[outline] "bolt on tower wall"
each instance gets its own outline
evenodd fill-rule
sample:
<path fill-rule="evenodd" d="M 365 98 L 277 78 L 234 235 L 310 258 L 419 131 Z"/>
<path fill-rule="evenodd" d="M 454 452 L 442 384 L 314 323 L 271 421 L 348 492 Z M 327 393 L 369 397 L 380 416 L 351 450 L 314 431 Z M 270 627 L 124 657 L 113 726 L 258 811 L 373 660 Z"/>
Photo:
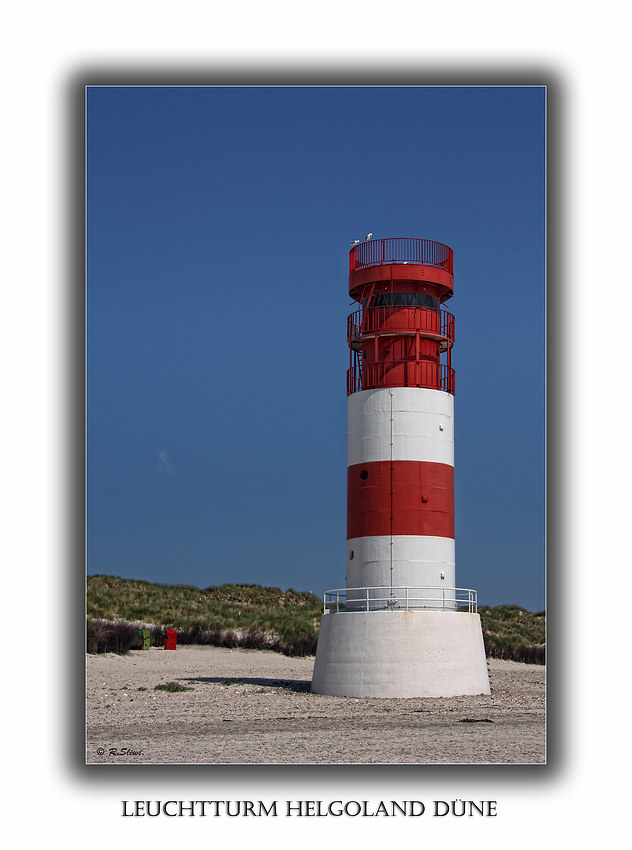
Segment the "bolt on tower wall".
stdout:
<path fill-rule="evenodd" d="M 314 693 L 362 697 L 446 696 L 490 693 L 485 654 L 475 592 L 455 588 L 454 508 L 454 371 L 450 363 L 454 336 L 454 317 L 440 306 L 453 295 L 453 253 L 448 246 L 425 239 L 374 239 L 354 246 L 350 252 L 349 292 L 360 308 L 348 318 L 347 333 L 351 359 L 347 376 L 348 414 L 347 553 L 346 589 L 326 592 L 312 683 Z"/>

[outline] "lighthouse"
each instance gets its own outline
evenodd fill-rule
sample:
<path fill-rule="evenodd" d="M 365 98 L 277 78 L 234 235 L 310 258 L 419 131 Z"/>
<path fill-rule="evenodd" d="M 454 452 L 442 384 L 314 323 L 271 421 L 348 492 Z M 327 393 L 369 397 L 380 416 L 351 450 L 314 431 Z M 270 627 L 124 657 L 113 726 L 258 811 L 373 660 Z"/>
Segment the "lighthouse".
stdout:
<path fill-rule="evenodd" d="M 442 306 L 454 293 L 453 252 L 446 244 L 418 238 L 369 239 L 352 247 L 349 254 L 349 295 L 359 306 L 348 318 L 349 368 L 347 374 L 348 422 L 346 588 L 326 591 L 311 692 L 352 697 L 434 697 L 490 693 L 476 591 L 456 587 L 454 513 L 454 416 L 455 374 L 452 364 L 455 317 Z"/>

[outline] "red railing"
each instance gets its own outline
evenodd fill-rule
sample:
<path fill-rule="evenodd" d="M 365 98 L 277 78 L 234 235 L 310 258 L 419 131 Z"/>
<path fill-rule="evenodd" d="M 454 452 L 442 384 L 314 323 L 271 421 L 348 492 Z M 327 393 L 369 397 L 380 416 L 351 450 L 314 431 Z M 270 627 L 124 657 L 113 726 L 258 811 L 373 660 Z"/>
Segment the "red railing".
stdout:
<path fill-rule="evenodd" d="M 444 244 L 429 240 L 414 238 L 387 238 L 360 243 L 352 248 L 349 256 L 350 264 L 349 268 L 350 274 L 357 269 L 387 264 L 406 263 L 427 265 L 447 270 L 451 275 L 453 271 L 453 250 Z"/>
<path fill-rule="evenodd" d="M 447 392 L 454 395 L 455 391 L 455 370 L 445 365 L 431 361 L 403 360 L 405 361 L 390 361 L 368 362 L 354 366 L 347 371 L 347 395 L 364 390 L 382 387 L 419 387 L 435 389 Z"/>
<path fill-rule="evenodd" d="M 408 334 L 418 332 L 422 335 L 437 337 L 448 340 L 450 344 L 454 344 L 454 317 L 449 311 L 420 307 L 408 307 L 378 306 L 356 311 L 348 317 L 347 326 L 347 337 L 349 343 L 362 336 L 381 332 L 391 334 L 404 333 Z"/>

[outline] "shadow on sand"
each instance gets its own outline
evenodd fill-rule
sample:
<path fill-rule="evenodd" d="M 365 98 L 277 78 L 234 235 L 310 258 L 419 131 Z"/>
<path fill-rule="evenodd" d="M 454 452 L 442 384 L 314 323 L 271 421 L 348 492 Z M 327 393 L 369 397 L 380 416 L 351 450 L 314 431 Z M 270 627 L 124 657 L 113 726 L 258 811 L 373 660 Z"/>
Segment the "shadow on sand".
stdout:
<path fill-rule="evenodd" d="M 224 686 L 237 685 L 257 685 L 263 688 L 272 688 L 300 693 L 310 692 L 311 686 L 311 680 L 295 680 L 241 677 L 237 678 L 217 677 L 189 677 L 179 680 L 185 682 L 207 684 L 220 684 Z"/>

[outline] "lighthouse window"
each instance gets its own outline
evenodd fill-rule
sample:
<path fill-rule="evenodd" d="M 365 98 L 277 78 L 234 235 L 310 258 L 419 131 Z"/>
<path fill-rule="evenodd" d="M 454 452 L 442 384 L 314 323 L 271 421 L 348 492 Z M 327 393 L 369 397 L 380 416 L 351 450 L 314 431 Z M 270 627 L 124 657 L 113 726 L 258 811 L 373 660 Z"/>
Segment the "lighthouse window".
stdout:
<path fill-rule="evenodd" d="M 424 307 L 434 309 L 439 309 L 439 299 L 426 293 L 384 293 L 373 297 L 371 300 L 371 306 L 397 306 Z M 366 298 L 363 302 L 363 307 L 366 307 Z"/>
<path fill-rule="evenodd" d="M 367 480 L 368 478 L 368 472 L 367 470 L 363 470 L 360 476 L 362 480 Z"/>
<path fill-rule="evenodd" d="M 440 303 L 438 298 L 428 295 L 425 293 L 420 293 L 420 297 L 422 305 L 428 307 L 435 309 L 439 309 Z"/>
<path fill-rule="evenodd" d="M 350 550 L 349 555 L 349 560 L 353 560 L 354 556 L 354 551 L 352 550 Z"/>

